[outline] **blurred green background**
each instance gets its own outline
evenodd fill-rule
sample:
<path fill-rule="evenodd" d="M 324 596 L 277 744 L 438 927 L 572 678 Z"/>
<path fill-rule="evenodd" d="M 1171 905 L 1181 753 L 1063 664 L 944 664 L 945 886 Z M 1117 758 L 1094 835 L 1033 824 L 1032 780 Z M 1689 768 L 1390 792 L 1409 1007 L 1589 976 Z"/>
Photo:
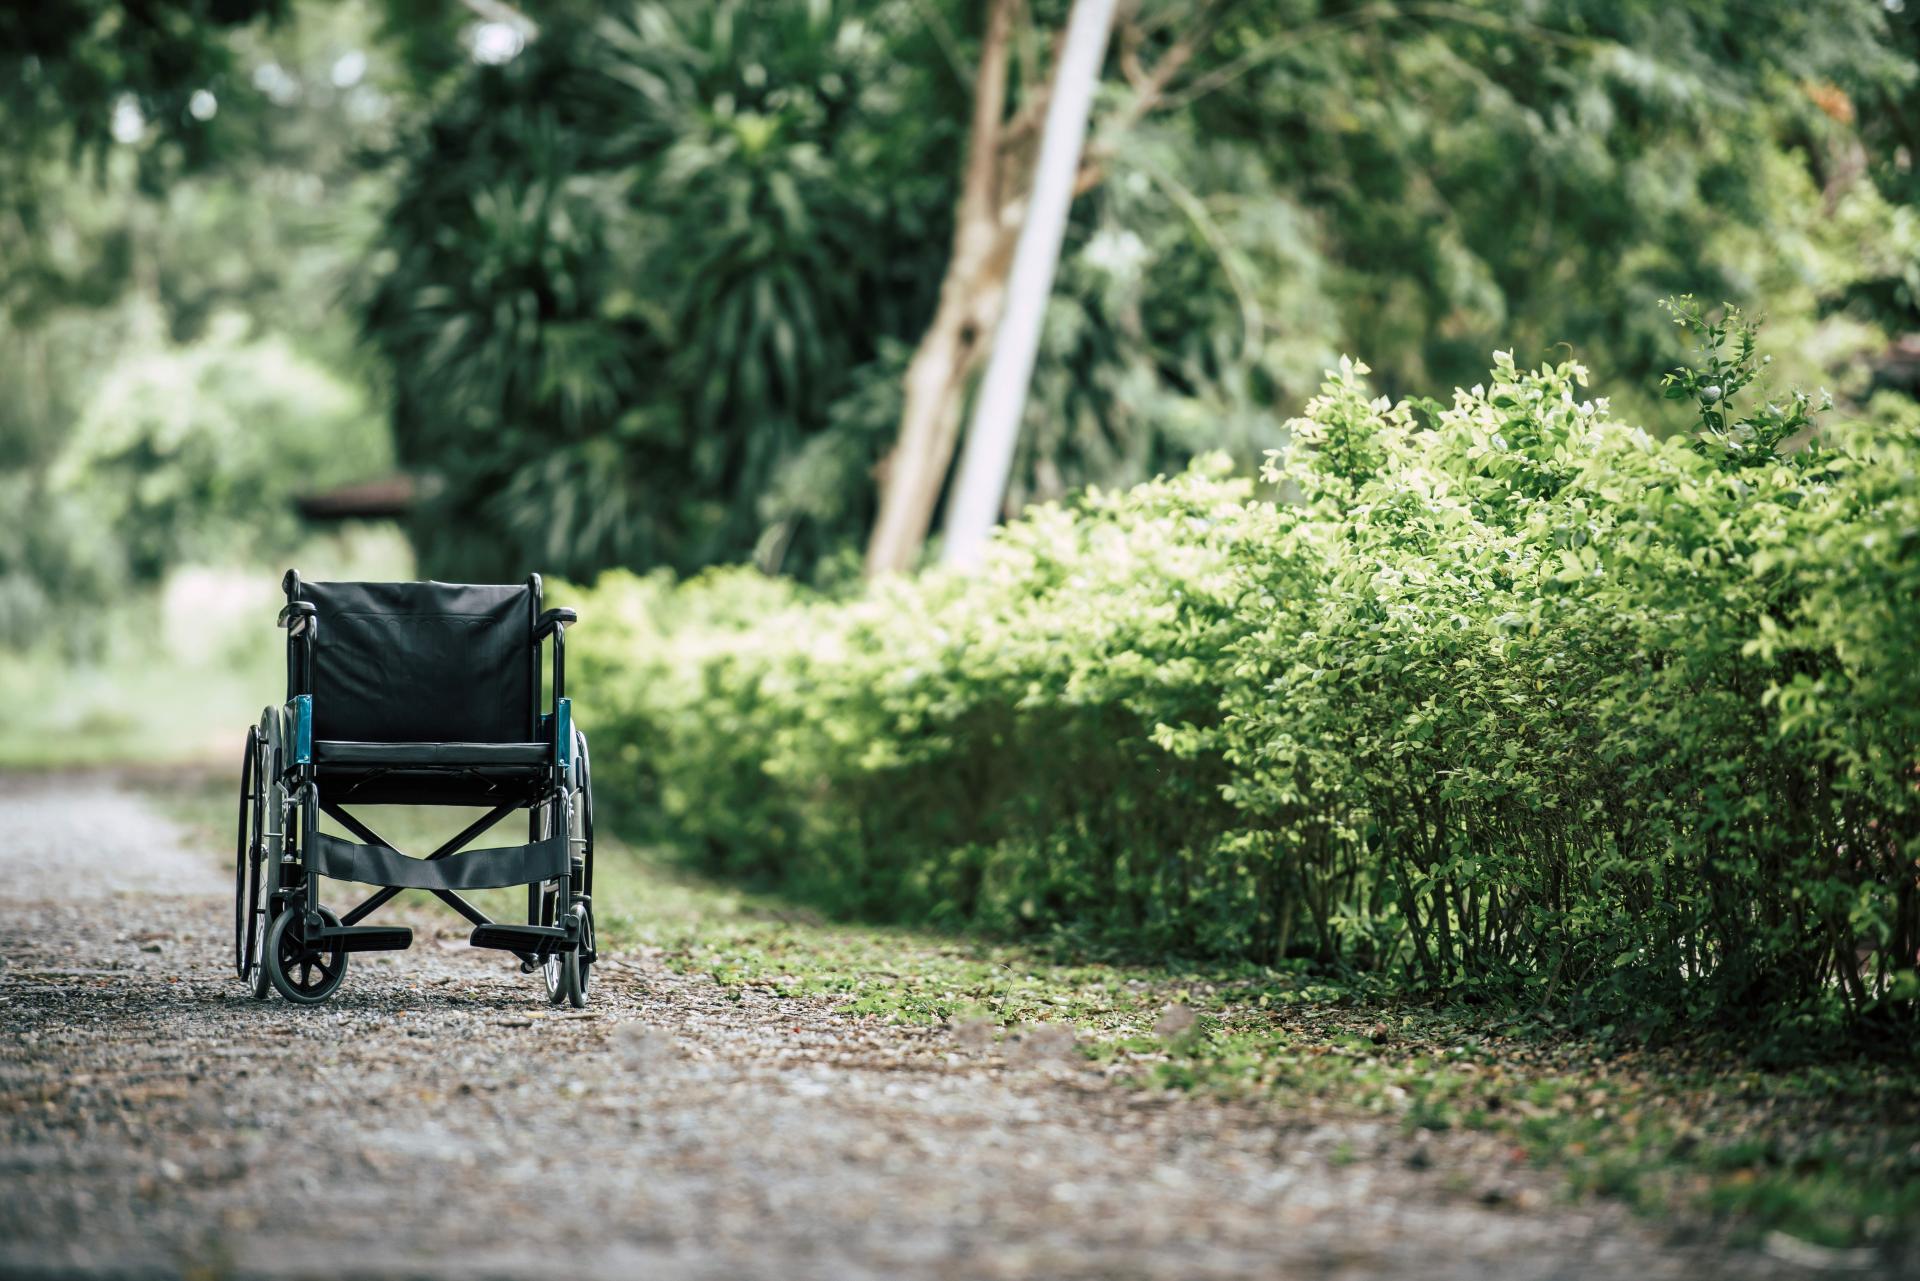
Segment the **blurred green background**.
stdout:
<path fill-rule="evenodd" d="M 0 16 L 0 765 L 222 756 L 278 686 L 277 575 L 502 579 L 745 562 L 830 587 L 858 579 L 881 464 L 901 423 L 904 378 L 948 279 L 989 14 L 1008 17 L 1006 120 L 1036 113 L 1065 0 L 677 0 L 617 5 L 434 0 L 46 0 Z M 1920 378 L 1920 7 L 1895 0 L 1399 0 L 1145 0 L 1121 6 L 1021 435 L 1008 506 L 1147 477 L 1219 448 L 1250 471 L 1342 352 L 1366 359 L 1390 395 L 1434 394 L 1481 378 L 1496 347 L 1527 363 L 1575 350 L 1627 415 L 1662 431 L 1682 425 L 1655 383 L 1684 353 L 1656 300 L 1687 292 L 1765 313 L 1781 382 L 1828 388 L 1849 418 L 1909 415 Z M 1006 171 L 1029 164 L 1032 137 L 1008 128 Z"/>

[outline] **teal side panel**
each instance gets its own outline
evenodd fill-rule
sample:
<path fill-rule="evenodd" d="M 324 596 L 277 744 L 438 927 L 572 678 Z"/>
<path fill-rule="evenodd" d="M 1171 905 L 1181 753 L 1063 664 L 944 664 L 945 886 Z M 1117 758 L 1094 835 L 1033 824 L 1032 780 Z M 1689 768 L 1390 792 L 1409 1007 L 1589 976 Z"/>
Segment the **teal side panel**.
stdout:
<path fill-rule="evenodd" d="M 561 771 L 570 771 L 572 750 L 571 701 L 568 697 L 556 700 L 556 708 L 553 718 L 556 768 Z"/>
<path fill-rule="evenodd" d="M 293 765 L 310 765 L 312 758 L 312 699 L 310 695 L 298 695 L 290 702 L 294 720 L 293 745 Z"/>

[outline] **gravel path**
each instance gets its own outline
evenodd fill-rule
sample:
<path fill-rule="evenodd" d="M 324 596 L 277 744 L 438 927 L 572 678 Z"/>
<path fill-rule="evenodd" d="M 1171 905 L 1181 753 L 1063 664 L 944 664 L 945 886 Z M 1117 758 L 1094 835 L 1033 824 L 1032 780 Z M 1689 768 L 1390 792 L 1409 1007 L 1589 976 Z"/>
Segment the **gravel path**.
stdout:
<path fill-rule="evenodd" d="M 1013 1061 L 938 1029 L 902 1028 L 836 1014 L 832 1003 L 730 991 L 633 954 L 608 956 L 588 1012 L 551 1014 L 537 982 L 500 955 L 469 949 L 447 914 L 418 916 L 412 952 L 358 955 L 338 997 L 317 1011 L 249 1000 L 229 969 L 231 888 L 214 853 L 196 849 L 139 794 L 100 777 L 0 777 L 0 1277 L 923 1277 L 1764 1277 L 1801 1275 L 1790 1263 L 1633 1220 L 1613 1204 L 1564 1204 L 1545 1175 L 1507 1173 L 1489 1190 L 1490 1141 L 1442 1135 L 1417 1146 L 1389 1122 L 1291 1115 L 1125 1089 L 1039 1035 Z"/>

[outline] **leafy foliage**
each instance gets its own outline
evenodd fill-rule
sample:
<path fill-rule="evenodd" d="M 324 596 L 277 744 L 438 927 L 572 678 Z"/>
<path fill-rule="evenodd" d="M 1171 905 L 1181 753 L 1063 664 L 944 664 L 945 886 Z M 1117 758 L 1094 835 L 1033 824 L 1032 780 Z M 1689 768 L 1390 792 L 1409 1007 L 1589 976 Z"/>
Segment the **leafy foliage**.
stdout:
<path fill-rule="evenodd" d="M 291 496 L 308 488 L 363 478 L 391 465 L 392 451 L 340 303 L 359 268 L 386 185 L 360 155 L 390 127 L 393 87 L 365 4 L 303 6 L 295 23 L 248 22 L 247 13 L 280 6 L 225 5 L 217 21 L 194 27 L 187 6 L 54 5 L 0 21 L 58 24 L 84 8 L 93 16 L 65 33 L 61 53 L 8 50 L 43 60 L 12 92 L 37 102 L 46 78 L 97 76 L 138 100 L 139 131 L 80 143 L 81 133 L 107 128 L 112 106 L 79 89 L 60 107 L 84 163 L 55 164 L 27 106 L 0 95 L 23 144 L 0 174 L 0 217 L 9 249 L 0 265 L 0 378 L 12 392 L 0 408 L 0 500 L 12 518 L 0 532 L 0 646 L 15 648 L 49 634 L 57 600 L 61 634 L 69 644 L 105 643 L 112 629 L 95 606 L 140 591 L 185 560 L 225 562 L 284 554 L 295 535 Z M 169 77 L 164 93 L 135 71 L 144 58 Z"/>
<path fill-rule="evenodd" d="M 288 12 L 287 0 L 157 0 L 125 5 L 113 0 L 40 0 L 0 11 L 0 111 L 9 128 L 10 144 L 0 163 L 0 181 L 14 213 L 32 213 L 30 178 L 49 155 L 101 156 L 118 140 L 134 139 L 151 125 L 166 144 L 152 159 L 158 166 L 203 163 L 215 153 L 234 116 L 216 126 L 217 113 L 195 103 L 195 94 L 223 93 L 243 98 L 255 96 L 233 76 L 235 57 L 229 37 L 237 30 L 282 20 Z"/>
<path fill-rule="evenodd" d="M 1640 385 L 1677 354 L 1652 312 L 1655 299 L 1684 290 L 1785 304 L 1789 296 L 1829 272 L 1826 294 L 1869 272 L 1861 262 L 1823 264 L 1824 222 L 1804 217 L 1817 179 L 1836 179 L 1855 135 L 1817 105 L 1910 83 L 1911 61 L 1886 43 L 1884 15 L 1844 0 L 1803 5 L 1668 5 L 1630 0 L 1553 0 L 1521 9 L 1501 4 L 1288 4 L 1278 24 L 1249 11 L 1227 34 L 1237 79 L 1193 103 L 1194 134 L 1252 145 L 1266 171 L 1264 181 L 1319 228 L 1337 310 L 1331 348 L 1369 351 L 1385 385 L 1396 393 L 1471 382 L 1490 346 L 1537 354 L 1567 342 L 1625 384 Z M 1836 180 L 1824 194 L 1836 201 L 1849 189 Z"/>
<path fill-rule="evenodd" d="M 1058 499 L 1084 485 L 1124 486 L 1221 448 L 1250 470 L 1341 349 L 1377 351 L 1380 383 L 1392 393 L 1471 380 L 1489 346 L 1537 354 L 1569 340 L 1625 385 L 1640 387 L 1681 354 L 1651 303 L 1678 290 L 1775 302 L 1797 377 L 1864 399 L 1879 330 L 1905 313 L 1857 302 L 1903 279 L 1920 231 L 1881 195 L 1899 184 L 1862 164 L 1852 104 L 1906 93 L 1914 65 L 1880 13 L 1855 3 L 1691 7 L 1566 0 L 1535 6 L 1242 0 L 1230 6 L 1172 100 L 1135 122 L 1127 77 L 1110 75 L 1092 143 L 1104 177 L 1077 204 L 1047 322 L 1010 503 Z M 430 571 L 514 578 L 533 563 L 572 574 L 745 560 L 806 574 L 861 537 L 871 513 L 872 470 L 897 423 L 904 358 L 927 324 L 945 263 L 978 9 L 930 0 L 784 0 L 752 6 L 648 0 L 607 21 L 562 3 L 515 61 L 445 78 L 430 119 L 409 145 L 368 332 L 396 370 L 396 431 L 410 463 L 447 474 L 443 500 L 417 525 Z M 1688 419 L 1649 399 L 1633 406 L 1650 430 L 1676 430 Z M 1167 3 L 1144 25 L 1165 37 L 1192 9 Z"/>
<path fill-rule="evenodd" d="M 928 281 L 920 246 L 938 239 L 950 127 L 928 111 L 928 62 L 909 47 L 926 36 L 905 7 L 784 2 L 773 5 L 642 4 L 621 21 L 563 16 L 513 63 L 477 70 L 419 140 L 385 238 L 393 260 L 368 313 L 367 330 L 396 369 L 396 435 L 407 459 L 446 472 L 445 501 L 422 522 L 423 556 L 443 573 L 515 576 L 526 557 L 553 571 L 585 573 L 613 563 L 694 565 L 746 556 L 785 514 L 780 481 L 890 337 L 906 332 Z M 808 488 L 846 491 L 846 477 L 835 474 Z M 873 460 L 870 445 L 847 460 L 856 474 Z"/>
<path fill-rule="evenodd" d="M 1439 405 L 1379 399 L 1351 361 L 1332 374 L 1266 477 L 1298 500 L 1258 499 L 1217 467 L 1036 511 L 1006 531 L 979 578 L 931 575 L 839 601 L 737 570 L 690 581 L 609 576 L 586 600 L 577 663 L 617 777 L 710 869 L 777 883 L 843 910 L 1020 932 L 1056 929 L 1119 948 L 1276 961 L 1287 956 L 1657 1031 L 1718 1023 L 1791 1036 L 1824 1019 L 1911 1027 L 1919 994 L 1919 725 L 1912 713 L 1913 552 L 1920 512 L 1912 434 L 1839 428 L 1797 453 L 1727 425 L 1775 421 L 1757 397 L 1758 363 L 1737 325 L 1695 435 L 1663 440 L 1615 418 L 1572 361 L 1527 371 L 1501 353 L 1489 381 Z"/>
<path fill-rule="evenodd" d="M 112 536 L 137 581 L 155 581 L 169 565 L 214 560 L 236 539 L 251 538 L 260 549 L 289 547 L 298 535 L 293 499 L 298 492 L 359 477 L 381 466 L 386 438 L 360 393 L 276 340 L 248 340 L 237 318 L 192 346 L 122 363 L 97 391 L 54 471 L 56 489 L 92 495 L 91 519 Z"/>

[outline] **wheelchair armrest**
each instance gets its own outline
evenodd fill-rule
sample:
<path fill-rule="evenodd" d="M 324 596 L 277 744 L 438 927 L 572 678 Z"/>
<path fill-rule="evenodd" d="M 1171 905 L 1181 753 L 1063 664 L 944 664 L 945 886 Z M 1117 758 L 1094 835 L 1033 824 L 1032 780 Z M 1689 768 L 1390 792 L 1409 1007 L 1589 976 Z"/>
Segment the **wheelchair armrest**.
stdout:
<path fill-rule="evenodd" d="M 287 689 L 289 698 L 312 692 L 312 654 L 317 625 L 317 606 L 310 601 L 290 601 L 279 613 L 276 626 L 287 629 Z M 294 577 L 290 570 L 289 579 Z"/>
<path fill-rule="evenodd" d="M 564 702 L 565 688 L 565 628 L 577 621 L 578 614 L 573 609 L 562 607 L 546 610 L 536 622 L 533 634 L 534 646 L 538 646 L 541 641 L 550 635 L 554 638 L 552 690 L 556 713 Z"/>
<path fill-rule="evenodd" d="M 547 610 L 539 617 L 533 632 L 534 639 L 538 641 L 554 631 L 556 626 L 569 626 L 577 623 L 578 615 L 574 609 L 561 607 Z"/>

